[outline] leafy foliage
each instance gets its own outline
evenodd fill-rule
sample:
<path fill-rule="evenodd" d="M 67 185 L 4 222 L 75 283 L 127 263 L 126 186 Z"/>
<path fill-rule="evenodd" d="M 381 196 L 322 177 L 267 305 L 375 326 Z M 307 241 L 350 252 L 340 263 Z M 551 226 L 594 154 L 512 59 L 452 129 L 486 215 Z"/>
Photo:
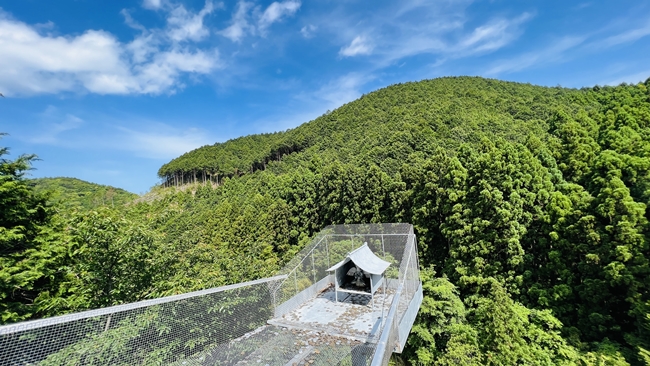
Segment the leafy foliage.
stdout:
<path fill-rule="evenodd" d="M 25 171 L 30 170 L 31 163 L 36 157 L 32 155 L 23 155 L 12 161 L 3 157 L 9 153 L 7 148 L 0 148 L 0 312 L 2 322 L 22 320 L 28 318 L 33 315 L 30 305 L 38 295 L 40 288 L 34 283 L 35 269 L 25 263 L 30 253 L 38 253 L 39 240 L 43 235 L 50 218 L 50 210 L 46 203 L 47 197 L 36 193 L 30 188 L 24 176 Z"/>
<path fill-rule="evenodd" d="M 56 178 L 39 178 L 30 180 L 30 184 L 34 186 L 34 191 L 40 193 L 47 194 L 52 204 L 61 206 L 68 210 L 76 208 L 84 210 L 88 210 L 102 206 L 121 206 L 137 197 L 137 195 L 119 188 L 91 183 L 75 178 L 69 178 L 60 177 Z"/>
<path fill-rule="evenodd" d="M 360 222 L 411 222 L 418 235 L 425 299 L 402 359 L 409 363 L 427 365 L 647 365 L 650 346 L 650 255 L 648 223 L 650 216 L 650 80 L 639 84 L 577 89 L 549 88 L 462 76 L 396 85 L 376 91 L 295 129 L 272 134 L 248 136 L 192 151 L 160 167 L 161 186 L 128 205 L 75 214 L 64 208 L 57 215 L 47 208 L 47 199 L 35 193 L 19 174 L 28 166 L 5 160 L 2 203 L 13 210 L 24 197 L 32 197 L 25 209 L 16 208 L 0 226 L 3 249 L 2 320 L 6 322 L 194 290 L 268 276 L 294 255 L 315 233 L 328 224 Z M 20 291 L 31 296 L 15 297 Z"/>

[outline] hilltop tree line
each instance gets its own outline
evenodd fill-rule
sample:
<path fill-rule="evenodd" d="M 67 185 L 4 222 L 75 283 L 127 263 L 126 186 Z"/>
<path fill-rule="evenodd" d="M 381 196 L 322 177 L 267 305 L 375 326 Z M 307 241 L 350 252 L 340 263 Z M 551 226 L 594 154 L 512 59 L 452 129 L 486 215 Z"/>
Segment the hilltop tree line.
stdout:
<path fill-rule="evenodd" d="M 650 255 L 648 226 L 650 193 L 650 83 L 581 89 L 547 88 L 475 78 L 446 78 L 394 86 L 375 92 L 295 129 L 281 133 L 247 137 L 190 152 L 160 168 L 166 183 L 136 201 L 114 207 L 62 209 L 32 189 L 21 174 L 29 167 L 30 155 L 2 161 L 0 189 L 0 261 L 0 313 L 4 323 L 223 285 L 271 275 L 305 245 L 314 234 L 328 224 L 374 222 L 410 222 L 416 227 L 425 298 L 402 359 L 413 365 L 650 365 Z M 184 174 L 181 183 L 168 181 L 176 174 Z"/>
<path fill-rule="evenodd" d="M 571 114 L 580 109 L 598 110 L 599 102 L 593 93 L 561 88 L 545 88 L 478 78 L 448 78 L 441 82 L 406 83 L 379 90 L 294 129 L 275 133 L 246 136 L 193 150 L 163 165 L 158 172 L 164 186 L 178 186 L 191 183 L 210 182 L 217 185 L 225 178 L 232 178 L 268 168 L 279 174 L 314 160 L 326 161 L 334 160 L 354 164 L 374 163 L 390 174 L 395 174 L 410 154 L 417 151 L 430 155 L 438 145 L 448 149 L 456 149 L 463 143 L 477 143 L 483 138 L 491 138 L 496 135 L 519 143 L 530 133 L 541 136 L 547 133 L 546 123 L 557 106 L 562 106 Z"/>
<path fill-rule="evenodd" d="M 90 183 L 79 179 L 73 178 L 58 177 L 56 178 L 39 178 L 30 180 L 30 185 L 32 185 L 37 193 L 41 193 L 47 196 L 50 203 L 62 206 L 68 210 L 78 207 L 85 209 L 89 209 L 96 208 L 107 205 L 114 206 L 121 206 L 135 199 L 137 195 L 126 191 L 122 189 L 109 186 Z"/>
<path fill-rule="evenodd" d="M 282 133 L 265 134 L 246 136 L 213 145 L 205 146 L 187 153 L 169 163 L 163 165 L 159 170 L 158 174 L 162 181 L 162 186 L 167 187 L 201 182 L 202 183 L 208 182 L 219 186 L 224 178 L 238 177 L 244 174 L 266 169 L 268 163 L 278 161 L 285 155 L 300 151 L 305 147 L 301 144 L 290 142 L 286 135 Z"/>

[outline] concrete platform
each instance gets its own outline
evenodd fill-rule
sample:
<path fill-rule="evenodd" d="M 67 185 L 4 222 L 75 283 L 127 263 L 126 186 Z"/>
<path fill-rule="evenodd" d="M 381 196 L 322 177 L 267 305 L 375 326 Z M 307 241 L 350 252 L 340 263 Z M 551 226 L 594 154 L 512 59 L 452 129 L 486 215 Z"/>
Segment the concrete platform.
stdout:
<path fill-rule="evenodd" d="M 328 366 L 341 364 L 356 365 L 367 365 L 375 349 L 361 342 L 343 338 L 330 336 L 321 332 L 291 329 L 270 325 L 266 325 L 194 358 L 170 364 L 170 366 L 243 366 L 247 365 L 256 366 Z"/>
<path fill-rule="evenodd" d="M 287 328 L 322 332 L 332 336 L 340 337 L 362 342 L 371 342 L 376 341 L 375 337 L 381 328 L 381 322 L 389 310 L 393 296 L 392 291 L 388 289 L 385 294 L 382 289 L 378 290 L 372 301 L 370 295 L 351 294 L 340 291 L 336 302 L 334 288 L 330 286 L 314 298 L 304 303 L 292 311 L 280 317 L 269 320 L 268 324 Z"/>

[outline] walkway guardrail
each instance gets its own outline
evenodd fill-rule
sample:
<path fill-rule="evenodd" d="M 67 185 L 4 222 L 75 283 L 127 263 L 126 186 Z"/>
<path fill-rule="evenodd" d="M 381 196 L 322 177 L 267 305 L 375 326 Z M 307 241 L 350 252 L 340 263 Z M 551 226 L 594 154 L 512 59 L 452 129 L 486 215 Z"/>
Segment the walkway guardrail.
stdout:
<path fill-rule="evenodd" d="M 234 365 L 239 363 L 281 365 L 297 360 L 314 365 L 348 364 L 355 365 L 387 365 L 392 352 L 401 352 L 422 300 L 422 295 L 415 235 L 410 224 L 332 225 L 323 230 L 274 277 L 171 296 L 26 322 L 0 326 L 0 365 L 14 366 L 39 365 Z M 364 243 L 378 256 L 391 264 L 385 273 L 385 285 L 380 306 L 368 305 L 366 311 L 374 312 L 377 320 L 366 338 L 348 337 L 342 332 L 331 334 L 309 327 L 294 329 L 271 322 L 274 318 L 289 313 L 322 292 L 322 287 L 328 287 L 331 279 L 327 269 Z"/>

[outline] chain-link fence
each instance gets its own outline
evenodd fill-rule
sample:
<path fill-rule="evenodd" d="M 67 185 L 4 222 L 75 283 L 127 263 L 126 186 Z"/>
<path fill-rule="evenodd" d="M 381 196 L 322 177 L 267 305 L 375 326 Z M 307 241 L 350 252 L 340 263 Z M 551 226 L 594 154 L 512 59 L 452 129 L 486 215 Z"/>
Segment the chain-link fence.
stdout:
<path fill-rule="evenodd" d="M 269 294 L 269 284 L 284 278 L 275 277 L 266 279 L 185 294 L 39 320 L 20 323 L 0 327 L 0 365 L 143 365 L 167 364 L 182 360 L 198 360 L 208 357 L 213 350 L 264 325 L 273 312 Z"/>
<path fill-rule="evenodd" d="M 319 233 L 277 276 L 250 282 L 56 317 L 0 326 L 0 365 L 246 365 L 354 365 L 385 364 L 393 351 L 401 351 L 420 303 L 414 303 L 421 291 L 413 226 L 406 224 L 373 224 L 361 225 L 331 226 Z M 349 324 L 320 327 L 311 323 L 275 324 L 273 320 L 283 319 L 315 299 L 319 299 L 335 310 L 347 304 L 325 299 L 324 294 L 331 289 L 332 276 L 326 270 L 365 243 L 378 256 L 391 264 L 385 274 L 384 286 L 370 303 L 346 305 Z M 377 322 L 357 324 L 364 316 Z"/>
<path fill-rule="evenodd" d="M 363 352 L 373 354 L 368 360 L 379 357 L 386 365 L 393 351 L 401 352 L 420 305 L 422 292 L 419 274 L 416 240 L 411 224 L 362 224 L 329 226 L 322 231 L 278 273 L 287 277 L 283 280 L 276 282 L 271 295 L 275 310 L 275 319 L 282 319 L 274 323 L 299 328 L 307 328 L 331 334 L 352 336 L 362 340 L 365 345 Z M 321 320 L 304 324 L 305 317 L 291 317 L 293 312 L 300 312 L 308 301 L 328 290 L 332 290 L 333 278 L 327 269 L 342 260 L 350 253 L 366 243 L 373 253 L 390 264 L 384 275 L 384 287 L 378 301 L 369 302 L 367 311 L 371 313 L 369 319 L 378 319 L 378 324 L 367 333 L 357 332 L 339 319 L 335 322 L 325 323 Z M 342 318 L 349 322 L 356 319 Z M 394 314 L 388 318 L 391 309 Z"/>

